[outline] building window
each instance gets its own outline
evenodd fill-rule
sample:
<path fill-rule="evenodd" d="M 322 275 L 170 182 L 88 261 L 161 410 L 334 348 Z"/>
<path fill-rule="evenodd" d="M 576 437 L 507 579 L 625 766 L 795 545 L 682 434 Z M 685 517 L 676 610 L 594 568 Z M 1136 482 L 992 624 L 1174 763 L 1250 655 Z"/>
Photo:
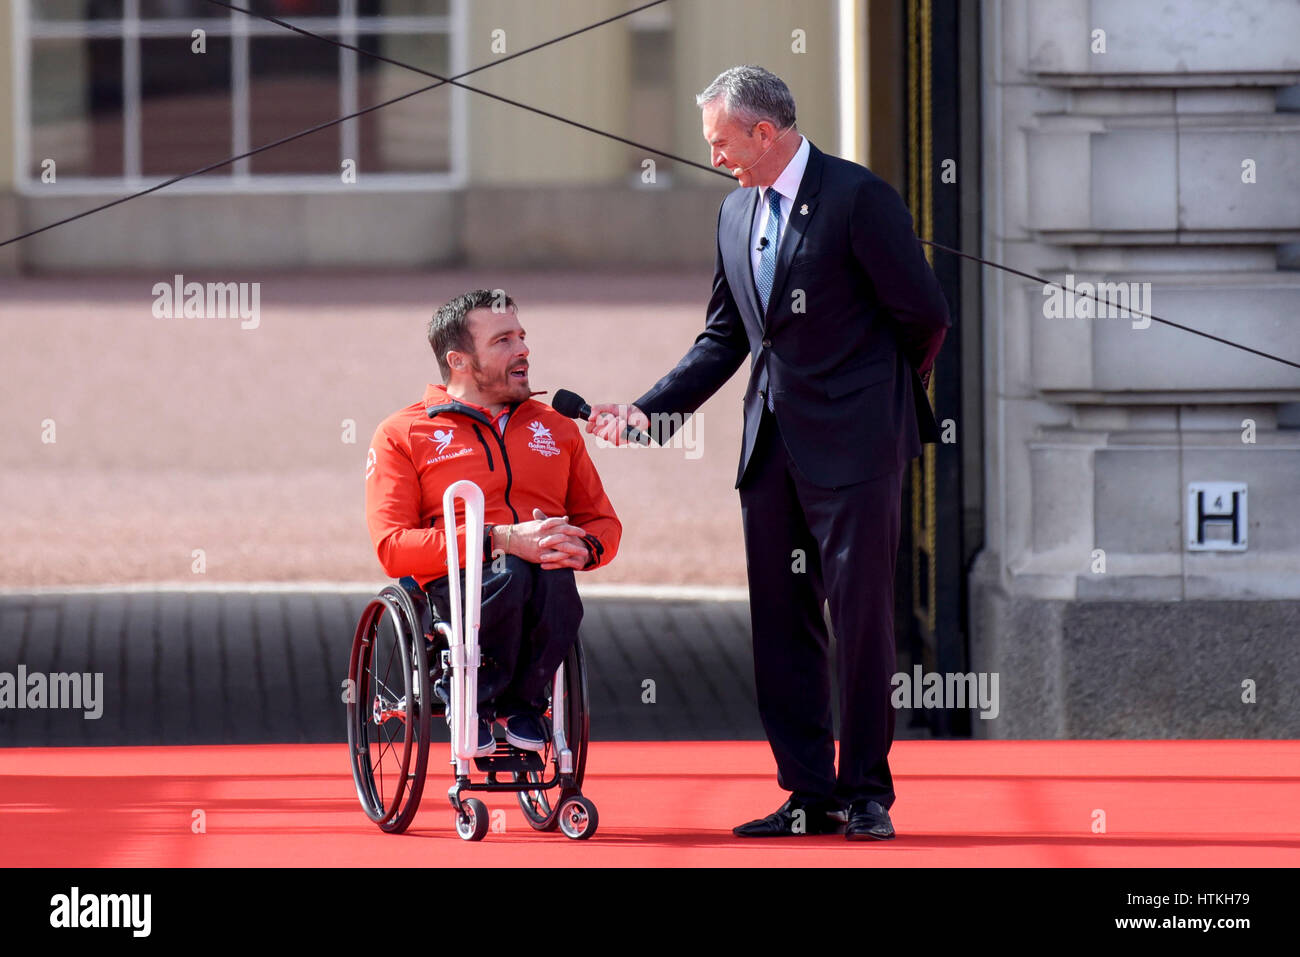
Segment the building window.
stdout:
<path fill-rule="evenodd" d="M 281 26 L 197 0 L 22 0 L 18 9 L 20 122 L 25 132 L 24 187 L 50 189 L 52 159 L 54 188 L 115 190 L 149 186 L 438 81 L 286 30 Z M 317 188 L 340 183 L 345 164 L 355 169 L 357 184 L 385 188 L 423 188 L 459 185 L 463 177 L 464 91 L 446 85 L 171 186 L 172 190 Z M 446 76 L 465 70 L 456 51 L 464 49 L 465 0 L 235 0 L 237 5 L 282 18 L 313 32 Z"/>

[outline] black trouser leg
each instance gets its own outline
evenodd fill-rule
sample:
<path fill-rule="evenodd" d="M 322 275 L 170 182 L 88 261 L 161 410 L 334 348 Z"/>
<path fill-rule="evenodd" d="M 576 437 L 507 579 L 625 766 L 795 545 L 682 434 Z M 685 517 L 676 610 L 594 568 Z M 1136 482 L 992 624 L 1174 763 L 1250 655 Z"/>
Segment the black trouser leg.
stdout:
<path fill-rule="evenodd" d="M 576 638 L 583 613 L 572 569 L 543 569 L 514 556 L 506 556 L 503 570 L 495 570 L 492 562 L 484 563 L 479 638 L 481 652 L 492 664 L 479 668 L 478 683 L 479 712 L 484 717 L 507 716 L 519 710 L 539 710 L 545 707 L 545 693 L 556 668 L 564 659 Z M 448 579 L 442 578 L 430 584 L 428 591 L 441 615 L 449 620 Z"/>
<path fill-rule="evenodd" d="M 747 558 L 756 690 L 760 716 L 777 764 L 779 785 L 807 803 L 825 802 L 832 798 L 835 776 L 828 637 L 822 614 L 823 595 L 819 548 L 805 521 L 785 447 L 771 413 L 765 412 L 747 475 L 740 491 Z"/>
<path fill-rule="evenodd" d="M 491 659 L 491 665 L 480 667 L 478 674 L 478 700 L 480 716 L 491 720 L 496 714 L 495 704 L 508 687 L 516 669 L 524 632 L 525 609 L 532 591 L 531 566 L 513 556 L 507 557 L 503 571 L 495 571 L 491 562 L 482 565 L 482 601 L 480 613 L 479 643 L 482 656 Z M 431 582 L 427 590 L 441 616 L 450 622 L 451 612 L 447 577 Z M 462 599 L 464 603 L 464 575 L 461 571 Z"/>
<path fill-rule="evenodd" d="M 822 565 L 836 641 L 840 712 L 840 750 L 836 795 L 845 802 L 872 798 L 888 809 L 896 799 L 887 758 L 892 744 L 896 715 L 891 703 L 892 677 L 898 667 L 894 630 L 895 572 L 900 530 L 901 473 L 895 471 L 838 489 L 822 489 L 796 477 L 798 492 L 813 533 L 821 547 Z"/>
<path fill-rule="evenodd" d="M 511 685 L 511 706 L 540 711 L 546 707 L 547 697 L 555 672 L 577 640 L 583 609 L 577 590 L 574 570 L 566 568 L 548 570 L 533 565 L 534 585 L 525 615 L 525 641 L 519 657 L 519 665 Z"/>

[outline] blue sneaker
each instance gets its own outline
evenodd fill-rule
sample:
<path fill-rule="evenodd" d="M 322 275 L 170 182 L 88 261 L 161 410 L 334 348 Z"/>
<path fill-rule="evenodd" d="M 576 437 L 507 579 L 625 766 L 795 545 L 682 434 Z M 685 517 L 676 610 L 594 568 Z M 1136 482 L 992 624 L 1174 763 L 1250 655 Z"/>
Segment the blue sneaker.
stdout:
<path fill-rule="evenodd" d="M 493 723 L 485 719 L 479 719 L 478 746 L 475 752 L 475 757 L 488 757 L 496 751 L 497 743 L 493 733 Z"/>
<path fill-rule="evenodd" d="M 539 752 L 544 750 L 547 738 L 545 723 L 540 715 L 534 712 L 524 712 L 509 716 L 506 722 L 506 739 L 509 744 L 521 750 Z"/>

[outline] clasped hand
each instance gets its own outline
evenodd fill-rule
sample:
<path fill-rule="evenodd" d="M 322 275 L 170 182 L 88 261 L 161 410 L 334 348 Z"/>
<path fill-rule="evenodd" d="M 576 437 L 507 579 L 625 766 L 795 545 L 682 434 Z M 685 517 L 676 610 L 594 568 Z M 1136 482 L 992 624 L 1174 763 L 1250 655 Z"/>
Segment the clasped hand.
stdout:
<path fill-rule="evenodd" d="M 545 569 L 568 568 L 580 570 L 586 566 L 590 553 L 582 538 L 586 533 L 582 528 L 568 523 L 568 516 L 547 517 L 540 509 L 533 509 L 534 520 L 511 526 L 509 541 L 509 552 L 531 563 L 538 564 Z"/>

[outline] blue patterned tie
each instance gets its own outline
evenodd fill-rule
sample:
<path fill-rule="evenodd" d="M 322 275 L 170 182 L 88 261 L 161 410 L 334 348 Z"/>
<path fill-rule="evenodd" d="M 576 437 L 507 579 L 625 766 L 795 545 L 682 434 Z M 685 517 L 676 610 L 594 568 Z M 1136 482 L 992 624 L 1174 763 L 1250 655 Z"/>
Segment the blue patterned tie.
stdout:
<path fill-rule="evenodd" d="M 761 250 L 757 280 L 757 287 L 764 310 L 766 312 L 775 276 L 777 251 L 780 237 L 780 194 L 770 186 L 767 190 L 767 197 L 769 214 L 765 225 L 764 236 L 767 241 Z M 774 412 L 774 403 L 769 379 L 766 401 L 767 409 Z"/>
<path fill-rule="evenodd" d="M 777 253 L 780 235 L 780 194 L 770 186 L 767 190 L 768 214 L 763 235 L 767 241 L 760 253 L 757 281 L 757 288 L 765 312 L 767 308 L 775 276 Z"/>

